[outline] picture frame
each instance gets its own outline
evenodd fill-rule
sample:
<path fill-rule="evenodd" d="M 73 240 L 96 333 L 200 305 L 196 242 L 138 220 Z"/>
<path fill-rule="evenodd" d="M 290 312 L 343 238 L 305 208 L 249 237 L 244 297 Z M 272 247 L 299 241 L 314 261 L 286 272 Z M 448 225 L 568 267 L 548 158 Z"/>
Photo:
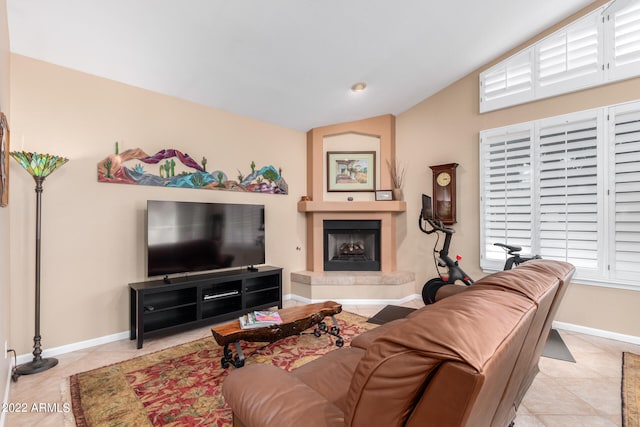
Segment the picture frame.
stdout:
<path fill-rule="evenodd" d="M 327 192 L 371 192 L 375 191 L 376 164 L 376 155 L 375 151 L 331 151 L 327 153 Z"/>
<path fill-rule="evenodd" d="M 393 194 L 392 190 L 376 190 L 375 193 L 375 200 L 378 201 L 389 201 L 393 200 Z"/>
<path fill-rule="evenodd" d="M 4 207 L 8 205 L 9 187 L 9 171 L 10 167 L 9 163 L 10 141 L 10 133 L 7 119 L 4 113 L 0 112 L 0 207 Z"/>

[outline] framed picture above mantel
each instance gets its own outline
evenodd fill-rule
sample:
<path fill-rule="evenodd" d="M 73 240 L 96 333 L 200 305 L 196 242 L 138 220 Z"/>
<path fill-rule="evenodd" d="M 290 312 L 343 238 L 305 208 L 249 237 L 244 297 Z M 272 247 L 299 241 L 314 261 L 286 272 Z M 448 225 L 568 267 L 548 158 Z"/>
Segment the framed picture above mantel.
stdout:
<path fill-rule="evenodd" d="M 371 192 L 375 191 L 376 164 L 376 155 L 375 151 L 331 151 L 327 153 L 327 192 L 367 192 Z"/>

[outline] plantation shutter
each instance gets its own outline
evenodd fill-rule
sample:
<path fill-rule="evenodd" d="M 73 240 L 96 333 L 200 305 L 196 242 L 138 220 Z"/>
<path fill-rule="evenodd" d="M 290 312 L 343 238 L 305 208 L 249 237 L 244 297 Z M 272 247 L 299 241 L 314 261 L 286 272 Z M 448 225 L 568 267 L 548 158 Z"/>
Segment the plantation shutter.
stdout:
<path fill-rule="evenodd" d="M 539 153 L 537 159 L 537 173 L 539 185 L 538 201 L 539 217 L 539 250 L 542 257 L 570 262 L 583 271 L 598 268 L 598 176 L 597 171 L 598 115 L 593 111 L 586 114 L 573 115 L 569 120 L 565 119 L 556 122 L 548 121 L 542 124 L 539 131 Z"/>
<path fill-rule="evenodd" d="M 614 222 L 612 266 L 617 278 L 627 280 L 640 277 L 640 103 L 635 103 L 616 108 L 613 117 L 613 125 L 612 158 L 613 184 L 612 197 Z"/>
<path fill-rule="evenodd" d="M 483 255 L 481 261 L 483 267 L 501 269 L 506 258 L 504 249 L 494 246 L 494 243 L 505 243 L 522 246 L 525 252 L 530 252 L 531 244 L 532 212 L 532 184 L 531 179 L 532 133 L 531 126 L 510 128 L 481 133 L 481 212 L 482 220 L 481 242 Z"/>
<path fill-rule="evenodd" d="M 536 97 L 550 96 L 594 85 L 603 81 L 601 49 L 600 13 L 590 14 L 536 44 L 536 51 L 538 60 Z"/>
<path fill-rule="evenodd" d="M 504 61 L 480 74 L 480 111 L 484 112 L 527 101 L 533 99 L 532 63 L 533 49 L 530 48 Z"/>
<path fill-rule="evenodd" d="M 614 80 L 640 75 L 640 2 L 632 2 L 629 6 L 616 12 L 606 17 L 607 45 L 607 70 L 609 74 L 609 79 Z"/>

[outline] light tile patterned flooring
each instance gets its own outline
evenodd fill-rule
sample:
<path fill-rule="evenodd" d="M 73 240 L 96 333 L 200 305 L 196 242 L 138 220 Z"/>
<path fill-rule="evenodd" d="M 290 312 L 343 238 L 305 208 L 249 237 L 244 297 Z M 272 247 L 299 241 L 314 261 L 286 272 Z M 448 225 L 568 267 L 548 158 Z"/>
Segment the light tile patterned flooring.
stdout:
<path fill-rule="evenodd" d="M 559 332 L 578 363 L 572 363 L 542 357 L 540 363 L 540 372 L 526 395 L 516 417 L 516 427 L 541 426 L 621 426 L 621 351 L 640 353 L 640 346 L 566 331 Z M 9 401 L 14 404 L 25 404 L 30 411 L 33 403 L 49 403 L 49 411 L 6 414 L 5 427 L 36 425 L 40 427 L 72 425 L 68 412 L 65 416 L 61 390 L 66 378 L 75 373 L 100 367 L 204 337 L 210 337 L 210 327 L 204 327 L 175 335 L 145 340 L 143 349 L 137 351 L 134 341 L 123 340 L 58 356 L 59 365 L 48 371 L 34 375 L 20 377 L 17 383 L 11 383 Z M 382 309 L 383 305 L 345 306 L 344 310 L 370 317 Z M 419 308 L 423 303 L 413 301 L 404 305 Z M 291 300 L 285 302 L 285 306 L 300 304 Z"/>

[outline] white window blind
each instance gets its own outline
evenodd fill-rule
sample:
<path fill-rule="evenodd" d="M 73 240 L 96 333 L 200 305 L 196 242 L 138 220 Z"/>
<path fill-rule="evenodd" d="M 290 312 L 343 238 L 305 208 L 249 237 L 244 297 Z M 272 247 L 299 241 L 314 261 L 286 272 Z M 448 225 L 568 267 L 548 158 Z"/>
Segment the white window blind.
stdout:
<path fill-rule="evenodd" d="M 480 181 L 481 199 L 480 218 L 481 266 L 487 270 L 501 269 L 505 255 L 492 244 L 502 242 L 523 246 L 523 251 L 540 255 L 544 258 L 566 261 L 577 267 L 576 277 L 587 282 L 640 290 L 640 101 L 627 103 L 480 132 Z"/>
<path fill-rule="evenodd" d="M 480 113 L 596 86 L 623 79 L 640 76 L 640 1 L 632 0 L 625 3 L 616 3 L 603 6 L 495 65 L 480 74 Z"/>
<path fill-rule="evenodd" d="M 496 66 L 484 72 L 480 76 L 480 106 L 481 112 L 487 110 L 495 109 L 521 102 L 531 99 L 533 95 L 533 75 L 532 71 L 533 63 L 533 49 L 528 49 L 500 63 Z"/>
<path fill-rule="evenodd" d="M 544 123 L 539 129 L 539 153 L 537 165 L 539 189 L 537 206 L 539 210 L 539 253 L 543 258 L 554 259 L 570 262 L 578 268 L 595 270 L 599 270 L 598 257 L 599 240 L 598 235 L 598 117 L 594 112 L 582 117 L 572 117 L 567 121 Z"/>
<path fill-rule="evenodd" d="M 601 48 L 600 13 L 592 13 L 562 30 L 555 33 L 536 44 L 537 62 L 537 79 L 538 85 L 537 96 L 544 97 L 566 92 L 600 83 L 603 79 L 602 70 Z"/>
<path fill-rule="evenodd" d="M 640 75 L 640 2 L 632 2 L 632 4 L 623 9 L 606 16 L 605 26 L 607 45 L 607 72 L 610 80 L 615 80 Z"/>
<path fill-rule="evenodd" d="M 484 232 L 482 237 L 484 252 L 482 263 L 484 268 L 501 268 L 506 258 L 506 252 L 493 243 L 505 243 L 522 246 L 525 252 L 531 252 L 532 204 L 531 162 L 532 154 L 532 128 L 527 126 L 518 128 L 506 128 L 483 134 L 481 141 L 481 169 L 483 176 L 481 180 L 482 207 L 481 211 Z"/>
<path fill-rule="evenodd" d="M 617 278 L 627 280 L 640 278 L 640 103 L 635 103 L 619 107 L 611 114 L 613 143 L 611 147 L 612 154 L 611 159 L 612 182 L 613 189 L 610 196 L 610 202 L 613 206 L 612 225 L 613 229 L 612 238 L 613 251 L 611 256 L 612 268 Z"/>

